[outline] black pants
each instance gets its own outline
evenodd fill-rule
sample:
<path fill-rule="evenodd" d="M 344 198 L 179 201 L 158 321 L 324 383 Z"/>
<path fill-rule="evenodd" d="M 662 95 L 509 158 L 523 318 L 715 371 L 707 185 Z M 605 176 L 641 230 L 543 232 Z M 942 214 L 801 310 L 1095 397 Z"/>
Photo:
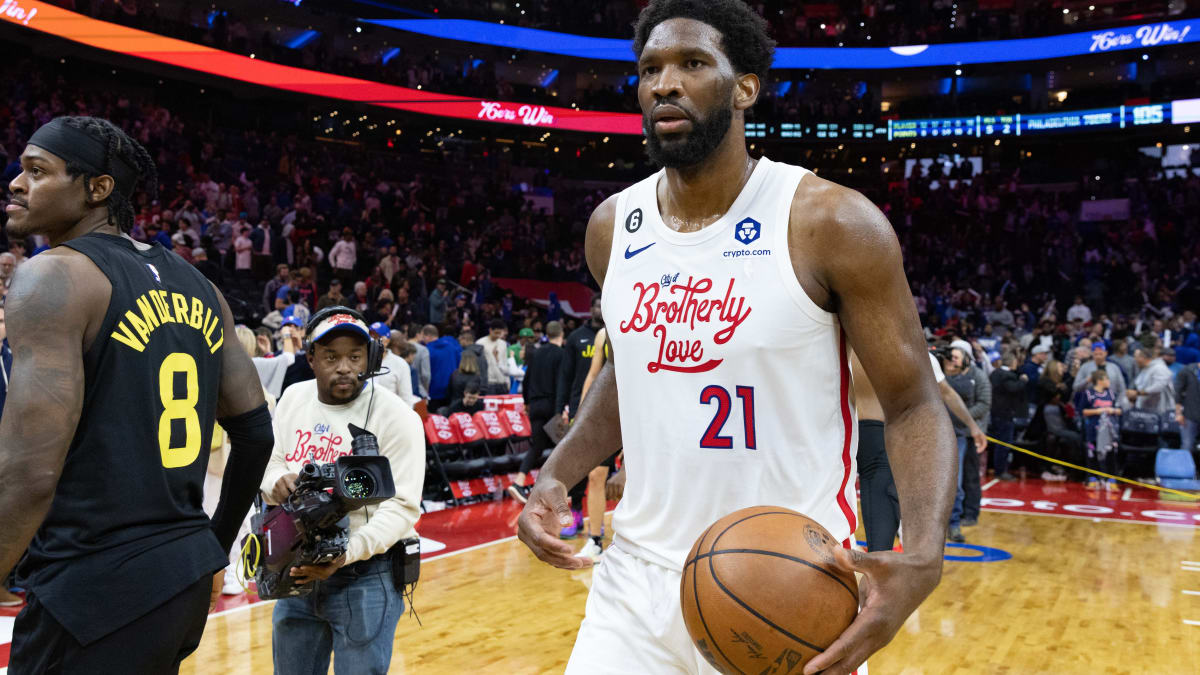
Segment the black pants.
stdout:
<path fill-rule="evenodd" d="M 857 460 L 860 483 L 860 494 L 863 523 L 870 552 L 892 550 L 900 521 L 900 512 L 898 494 L 886 452 L 884 437 L 884 423 L 876 420 L 859 420 L 859 427 Z"/>
<path fill-rule="evenodd" d="M 153 675 L 177 673 L 180 663 L 198 647 L 205 626 L 213 577 L 206 575 L 145 615 L 87 645 L 81 645 L 47 610 L 31 592 L 27 600 L 28 604 L 17 617 L 14 629 L 9 675 L 81 675 L 126 674 Z M 99 601 L 88 597 L 89 589 L 80 589 L 80 602 Z"/>
<path fill-rule="evenodd" d="M 968 437 L 968 444 L 963 463 L 963 482 L 964 496 L 962 520 L 979 520 L 981 501 L 980 460 L 973 440 Z"/>
<path fill-rule="evenodd" d="M 1013 419 L 1009 418 L 995 418 L 990 422 L 989 435 L 998 440 L 1013 444 L 1015 433 Z M 997 479 L 1001 475 L 1009 472 L 1011 450 L 1006 447 L 996 444 L 990 444 L 993 456 L 993 465 Z"/>
<path fill-rule="evenodd" d="M 523 458 L 520 468 L 521 473 L 528 474 L 534 469 L 540 467 L 542 463 L 542 456 L 545 450 L 553 445 L 544 428 L 552 417 L 537 416 L 530 414 L 531 432 L 531 446 Z"/>

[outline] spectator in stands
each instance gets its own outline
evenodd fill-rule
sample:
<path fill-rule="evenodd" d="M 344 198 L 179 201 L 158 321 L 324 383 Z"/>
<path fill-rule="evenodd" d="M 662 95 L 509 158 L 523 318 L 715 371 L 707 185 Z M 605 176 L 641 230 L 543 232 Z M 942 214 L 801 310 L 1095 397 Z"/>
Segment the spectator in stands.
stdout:
<path fill-rule="evenodd" d="M 1109 378 L 1106 389 L 1119 404 L 1123 401 L 1126 384 L 1122 370 L 1118 365 L 1107 361 L 1107 351 L 1103 342 L 1096 342 L 1092 347 L 1092 359 L 1081 366 L 1076 373 L 1072 388 L 1075 393 L 1081 392 L 1090 386 L 1092 373 L 1102 370 L 1107 373 Z"/>
<path fill-rule="evenodd" d="M 479 385 L 475 380 L 466 385 L 461 398 L 456 399 L 451 405 L 445 414 L 452 415 L 459 412 L 463 412 L 473 415 L 477 412 L 484 410 L 484 404 Z"/>
<path fill-rule="evenodd" d="M 1078 321 L 1086 324 L 1092 322 L 1092 313 L 1089 307 L 1085 304 L 1082 296 L 1078 295 L 1075 298 L 1075 303 L 1067 310 L 1066 318 L 1068 322 L 1074 322 Z"/>
<path fill-rule="evenodd" d="M 1002 334 L 1006 334 L 1011 331 L 1014 325 L 1014 318 L 1013 314 L 1006 306 L 1004 299 L 1001 297 L 997 297 L 994 302 L 992 310 L 985 313 L 985 317 L 988 322 Z"/>
<path fill-rule="evenodd" d="M 965 541 L 961 532 L 961 526 L 974 526 L 978 522 L 981 494 L 979 483 L 979 455 L 984 449 L 974 452 L 968 451 L 970 432 L 967 426 L 952 417 L 959 451 L 959 486 L 951 516 L 948 536 L 951 541 L 960 542 Z M 952 347 L 950 358 L 945 367 L 946 381 L 962 399 L 976 424 L 986 433 L 992 393 L 990 383 L 979 368 L 974 365 L 968 348 Z"/>
<path fill-rule="evenodd" d="M 1119 425 L 1118 418 L 1122 411 L 1116 404 L 1113 391 L 1109 388 L 1109 374 L 1104 370 L 1093 370 L 1089 378 L 1089 387 L 1084 390 L 1081 398 L 1087 461 L 1088 468 L 1111 474 L 1115 473 L 1115 460 L 1119 438 Z M 1090 488 L 1099 488 L 1099 482 L 1095 476 L 1090 476 L 1085 484 Z M 1110 490 L 1118 489 L 1115 479 L 1107 479 L 1106 488 Z"/>
<path fill-rule="evenodd" d="M 387 325 L 381 322 L 377 322 L 370 325 L 370 333 L 372 338 L 377 340 L 385 347 L 382 363 L 382 373 L 375 378 L 378 385 L 396 394 L 411 408 L 420 399 L 414 395 L 412 387 L 412 379 L 408 363 L 397 354 L 388 349 L 392 332 Z"/>
<path fill-rule="evenodd" d="M 1157 347 L 1144 347 L 1135 351 L 1134 358 L 1139 371 L 1134 381 L 1134 387 L 1125 392 L 1130 404 L 1140 410 L 1146 410 L 1158 414 L 1175 411 L 1175 396 L 1174 385 L 1170 370 L 1159 355 Z"/>
<path fill-rule="evenodd" d="M 208 229 L 214 245 L 224 258 L 233 244 L 234 234 L 234 224 L 229 220 L 227 212 L 222 211 Z M 184 212 L 180 215 L 191 218 L 198 218 L 198 212 L 190 200 L 185 205 Z"/>
<path fill-rule="evenodd" d="M 430 358 L 430 383 L 429 388 L 430 410 L 436 410 L 446 406 L 450 403 L 450 383 L 453 373 L 457 370 L 463 349 L 459 341 L 453 337 L 446 335 L 426 343 Z"/>
<path fill-rule="evenodd" d="M 447 302 L 446 279 L 438 279 L 434 290 L 429 293 L 429 322 L 438 326 L 444 322 L 447 309 Z"/>
<path fill-rule="evenodd" d="M 329 260 L 335 276 L 342 280 L 343 284 L 353 283 L 355 279 L 354 271 L 357 263 L 357 247 L 355 243 L 353 230 L 346 226 L 342 232 L 342 237 L 332 248 L 329 255 Z"/>
<path fill-rule="evenodd" d="M 342 283 L 340 279 L 335 278 L 330 280 L 329 291 L 318 300 L 315 311 L 319 311 L 330 306 L 344 305 L 347 300 L 342 291 Z"/>
<path fill-rule="evenodd" d="M 280 289 L 288 285 L 291 279 L 291 275 L 287 264 L 280 264 L 276 266 L 277 274 L 267 282 L 263 296 L 263 303 L 264 311 L 268 313 L 277 309 L 283 309 L 278 304 L 277 300 Z"/>
<path fill-rule="evenodd" d="M 1184 367 L 1176 377 L 1177 400 L 1175 406 L 1175 419 L 1180 424 L 1181 432 L 1181 448 L 1191 451 L 1196 450 L 1197 432 L 1200 427 L 1200 363 L 1194 362 Z"/>
<path fill-rule="evenodd" d="M 208 251 L 200 246 L 192 250 L 192 261 L 197 270 L 214 284 L 220 287 L 223 282 L 223 272 L 220 266 L 209 260 Z"/>
<path fill-rule="evenodd" d="M 1036 344 L 1031 348 L 1029 359 L 1019 368 L 1019 373 L 1026 376 L 1028 399 L 1032 402 L 1037 402 L 1037 387 L 1046 363 L 1050 360 L 1051 352 L 1050 348 L 1041 344 Z"/>
<path fill-rule="evenodd" d="M 511 496 L 524 504 L 531 488 L 526 482 L 528 474 L 540 465 L 543 452 L 553 445 L 545 430 L 546 423 L 559 414 L 556 402 L 562 399 L 559 390 L 561 384 L 559 376 L 565 358 L 563 328 L 560 322 L 551 321 L 545 325 L 548 341 L 526 355 L 527 368 L 524 380 L 523 400 L 531 422 L 531 446 L 524 456 L 518 475 L 508 490 Z"/>
<path fill-rule="evenodd" d="M 467 387 L 473 384 L 481 390 L 483 389 L 484 380 L 481 375 L 480 359 L 475 351 L 469 350 L 464 350 L 461 355 L 458 367 L 451 377 L 449 387 L 449 398 L 451 402 L 461 399 Z"/>
<path fill-rule="evenodd" d="M 1165 364 L 1171 372 L 1173 379 L 1182 370 L 1183 364 L 1178 363 L 1176 359 L 1176 350 L 1172 347 L 1166 347 L 1161 350 L 1162 358 Z"/>
<path fill-rule="evenodd" d="M 508 352 L 509 368 L 510 374 L 518 384 L 523 382 L 527 355 L 531 354 L 536 344 L 534 331 L 528 327 L 523 327 L 518 332 L 518 341 L 510 345 Z"/>
<path fill-rule="evenodd" d="M 1043 420 L 1045 439 L 1060 444 L 1062 450 L 1061 454 L 1068 460 L 1073 461 L 1082 444 L 1082 438 L 1079 432 L 1072 428 L 1064 412 L 1063 388 L 1058 388 L 1053 391 L 1053 395 L 1038 412 L 1038 417 Z M 1060 481 L 1065 480 L 1067 474 L 1057 465 L 1051 465 L 1040 475 L 1045 481 Z M 1060 362 L 1055 362 L 1057 371 L 1066 367 Z"/>
<path fill-rule="evenodd" d="M 316 307 L 318 298 L 317 286 L 311 267 L 305 266 L 300 268 L 298 278 L 292 286 L 300 295 L 301 302 L 306 306 L 310 308 Z"/>
<path fill-rule="evenodd" d="M 367 285 L 365 281 L 356 281 L 353 286 L 353 294 L 348 301 L 353 308 L 362 313 L 370 311 L 372 303 L 368 295 Z"/>
<path fill-rule="evenodd" d="M 477 341 L 476 345 L 481 347 L 487 366 L 487 379 L 485 383 L 485 390 L 487 394 L 507 394 L 510 386 L 508 371 L 508 344 L 504 339 L 507 333 L 507 328 L 503 319 L 496 318 L 489 323 L 489 334 Z"/>
<path fill-rule="evenodd" d="M 1131 382 L 1135 372 L 1135 363 L 1133 358 L 1129 353 L 1129 345 L 1126 339 L 1122 338 L 1113 340 L 1113 353 L 1107 357 L 1107 360 L 1113 362 L 1121 369 L 1125 384 Z"/>
<path fill-rule="evenodd" d="M 473 331 L 469 329 L 462 329 L 459 334 L 459 342 L 463 352 L 472 352 L 476 355 L 481 383 L 481 389 L 485 387 L 488 380 L 488 364 L 482 346 L 476 342 L 475 335 Z"/>
<path fill-rule="evenodd" d="M 990 426 L 990 431 L 993 438 L 1008 443 L 1013 443 L 1015 434 L 1014 421 L 1015 417 L 1026 417 L 1028 410 L 1028 400 L 1026 392 L 1027 375 L 1016 373 L 1017 357 L 1012 351 L 1001 356 L 1000 366 L 988 376 L 992 387 L 992 400 Z M 993 466 L 996 477 L 1004 481 L 1010 481 L 1016 478 L 1009 472 L 1010 450 L 1003 446 L 993 445 Z"/>
<path fill-rule="evenodd" d="M 253 246 L 249 236 L 250 228 L 244 227 L 238 230 L 238 237 L 234 240 L 235 260 L 235 272 L 238 277 L 242 279 L 252 279 L 252 252 Z"/>
<path fill-rule="evenodd" d="M 289 368 L 295 363 L 297 354 L 302 346 L 302 323 L 295 319 L 288 319 L 280 329 L 280 351 L 277 355 L 270 353 L 269 346 L 264 350 L 261 334 L 256 337 L 256 348 L 252 359 L 263 387 L 275 400 L 282 394 L 285 377 Z M 235 329 L 239 339 L 246 345 L 251 332 L 247 327 L 239 325 Z M 268 336 L 266 345 L 270 345 Z"/>
<path fill-rule="evenodd" d="M 17 266 L 16 257 L 10 252 L 0 253 L 0 284 L 6 292 L 10 285 Z"/>
<path fill-rule="evenodd" d="M 429 398 L 429 391 L 431 374 L 430 355 L 427 345 L 438 338 L 437 327 L 431 324 L 423 326 L 414 323 L 408 326 L 408 340 L 416 350 L 413 365 L 419 385 L 418 393 L 424 398 Z"/>

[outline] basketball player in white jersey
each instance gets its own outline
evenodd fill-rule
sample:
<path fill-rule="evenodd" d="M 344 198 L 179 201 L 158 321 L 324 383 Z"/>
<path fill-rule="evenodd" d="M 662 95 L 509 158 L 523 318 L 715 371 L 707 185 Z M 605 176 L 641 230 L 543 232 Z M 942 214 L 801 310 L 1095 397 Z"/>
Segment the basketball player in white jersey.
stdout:
<path fill-rule="evenodd" d="M 739 0 L 653 0 L 639 17 L 634 42 L 640 79 L 638 92 L 650 156 L 665 169 L 603 202 L 592 215 L 585 235 L 588 266 L 601 286 L 612 356 L 584 402 L 576 422 L 544 466 L 519 520 L 519 537 L 541 560 L 568 570 L 591 565 L 557 537 L 569 517 L 567 489 L 623 444 L 627 475 L 623 498 L 614 515 L 614 542 L 597 568 L 567 673 L 713 673 L 689 638 L 681 617 L 679 582 L 686 553 L 707 525 L 734 510 L 754 505 L 781 505 L 813 517 L 849 548 L 856 526 L 854 479 L 855 417 L 847 352 L 853 347 L 876 391 L 887 423 L 886 438 L 905 519 L 902 553 L 837 550 L 837 564 L 863 574 L 860 614 L 841 636 L 805 665 L 804 673 L 849 674 L 886 643 L 938 583 L 956 475 L 954 434 L 929 366 L 927 351 L 903 268 L 898 240 L 886 218 L 863 196 L 796 167 L 746 154 L 744 115 L 754 104 L 774 50 L 763 20 Z"/>

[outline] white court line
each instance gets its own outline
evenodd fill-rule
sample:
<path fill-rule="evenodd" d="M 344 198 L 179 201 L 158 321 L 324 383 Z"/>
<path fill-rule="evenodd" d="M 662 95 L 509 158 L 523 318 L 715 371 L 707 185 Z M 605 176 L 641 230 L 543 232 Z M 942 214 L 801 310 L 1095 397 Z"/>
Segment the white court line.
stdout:
<path fill-rule="evenodd" d="M 1195 528 L 1198 526 L 1183 522 L 1172 522 L 1139 520 L 1087 515 L 1070 515 L 1066 514 L 1015 510 L 1010 508 L 990 507 L 984 507 L 980 510 L 992 513 L 1002 513 L 1014 515 L 1020 515 L 1063 518 L 1135 524 L 1150 525 L 1168 527 L 1176 527 Z M 1196 571 L 1200 571 L 1199 566 Z"/>
<path fill-rule="evenodd" d="M 1184 619 L 1185 620 L 1182 620 L 1184 624 L 1194 626 L 1200 626 L 1200 621 Z"/>
<path fill-rule="evenodd" d="M 1127 487 L 1124 491 L 1122 498 L 1122 501 L 1129 501 L 1132 491 L 1132 487 Z"/>
<path fill-rule="evenodd" d="M 1200 596 L 1200 591 L 1194 590 L 1189 590 L 1185 589 L 1181 591 L 1183 594 L 1188 595 Z"/>
<path fill-rule="evenodd" d="M 1183 565 L 1200 566 L 1200 561 L 1192 561 L 1182 560 L 1181 563 Z"/>
<path fill-rule="evenodd" d="M 999 482 L 999 479 L 994 479 L 982 486 L 981 491 L 985 491 Z"/>
<path fill-rule="evenodd" d="M 1182 566 L 1181 569 L 1183 571 L 1196 572 L 1200 572 L 1200 567 L 1196 567 Z"/>

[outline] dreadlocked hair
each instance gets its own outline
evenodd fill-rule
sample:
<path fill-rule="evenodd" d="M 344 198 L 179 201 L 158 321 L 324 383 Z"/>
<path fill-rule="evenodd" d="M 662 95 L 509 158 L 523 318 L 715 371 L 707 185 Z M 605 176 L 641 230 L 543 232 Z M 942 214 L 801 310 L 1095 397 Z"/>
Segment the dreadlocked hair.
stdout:
<path fill-rule="evenodd" d="M 128 232 L 133 228 L 134 210 L 131 199 L 135 189 L 139 187 L 153 198 L 157 195 L 157 172 L 153 160 L 145 148 L 110 121 L 94 117 L 66 117 L 63 122 L 68 126 L 82 131 L 102 141 L 105 145 L 104 172 L 111 176 L 113 163 L 116 158 L 123 158 L 138 170 L 134 185 L 128 187 L 128 196 L 114 189 L 106 200 L 108 211 L 108 224 L 117 226 L 121 232 Z M 66 171 L 72 177 L 84 176 L 85 185 L 102 174 L 97 174 L 77 163 L 68 161 Z"/>
<path fill-rule="evenodd" d="M 764 18 L 752 9 L 742 0 L 652 0 L 641 12 L 634 27 L 633 51 L 639 59 L 652 30 L 659 24 L 674 18 L 687 18 L 696 20 L 714 27 L 722 36 L 721 45 L 737 74 L 754 74 L 763 80 L 773 61 L 775 42 L 768 35 L 768 25 Z"/>

